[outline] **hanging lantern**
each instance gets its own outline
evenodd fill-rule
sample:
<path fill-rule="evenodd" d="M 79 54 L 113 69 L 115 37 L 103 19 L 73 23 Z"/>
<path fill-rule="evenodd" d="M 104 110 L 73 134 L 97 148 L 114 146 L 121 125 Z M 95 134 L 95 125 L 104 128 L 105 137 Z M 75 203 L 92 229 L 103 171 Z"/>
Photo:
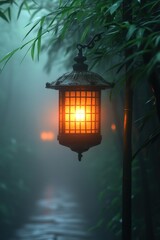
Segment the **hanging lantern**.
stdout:
<path fill-rule="evenodd" d="M 74 59 L 77 63 L 73 65 L 73 72 L 65 74 L 59 78 L 54 82 L 50 83 L 46 83 L 46 88 L 56 89 L 59 90 L 59 132 L 58 139 L 60 144 L 68 147 L 72 150 L 78 153 L 79 160 L 81 160 L 82 152 L 86 152 L 89 148 L 101 143 L 101 90 L 110 88 L 113 86 L 104 80 L 101 76 L 95 73 L 88 71 L 88 65 L 83 62 L 87 59 L 82 55 L 82 45 L 78 45 L 78 49 L 79 51 L 78 56 Z"/>

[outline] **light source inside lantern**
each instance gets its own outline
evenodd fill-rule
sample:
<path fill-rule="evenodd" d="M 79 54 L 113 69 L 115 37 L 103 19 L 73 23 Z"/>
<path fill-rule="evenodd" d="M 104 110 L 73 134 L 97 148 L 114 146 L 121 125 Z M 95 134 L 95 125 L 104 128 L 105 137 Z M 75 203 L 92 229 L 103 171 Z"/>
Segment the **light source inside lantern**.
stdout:
<path fill-rule="evenodd" d="M 59 130 L 60 134 L 63 133 L 68 134 L 73 133 L 71 134 L 86 133 L 99 133 L 100 131 L 100 92 L 99 90 L 95 91 L 80 91 L 76 90 L 78 91 L 60 91 L 60 126 L 59 124 L 60 129 Z"/>
<path fill-rule="evenodd" d="M 81 108 L 77 109 L 76 108 L 75 117 L 76 122 L 81 121 L 79 122 L 84 121 L 85 121 L 85 110 Z"/>

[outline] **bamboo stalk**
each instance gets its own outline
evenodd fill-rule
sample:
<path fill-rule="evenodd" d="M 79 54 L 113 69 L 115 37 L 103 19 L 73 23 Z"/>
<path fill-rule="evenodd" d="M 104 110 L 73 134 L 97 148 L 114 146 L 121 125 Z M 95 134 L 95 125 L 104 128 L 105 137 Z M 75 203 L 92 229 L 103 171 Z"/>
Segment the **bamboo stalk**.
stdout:
<path fill-rule="evenodd" d="M 124 111 L 124 123 L 123 148 L 124 146 L 123 151 L 124 151 L 123 156 L 123 169 L 122 190 L 122 240 L 131 240 L 132 236 L 132 214 L 131 209 L 132 179 L 131 162 L 132 164 L 132 115 L 133 97 L 132 82 L 132 78 L 131 74 L 126 74 L 125 96 Z M 123 21 L 127 21 L 132 22 L 132 1 L 130 0 L 123 0 Z M 125 52 L 125 56 L 126 58 L 132 54 L 132 49 L 126 49 Z M 129 62 L 126 66 L 126 72 L 129 65 Z"/>
<path fill-rule="evenodd" d="M 132 178 L 131 173 L 132 153 L 132 106 L 133 92 L 131 88 L 131 79 L 127 79 L 126 82 L 125 106 L 124 113 L 124 139 L 123 143 L 124 145 L 123 166 L 122 195 L 122 239 L 125 240 L 130 240 L 131 238 L 131 220 L 132 216 L 131 211 L 131 198 L 132 190 L 131 192 Z"/>

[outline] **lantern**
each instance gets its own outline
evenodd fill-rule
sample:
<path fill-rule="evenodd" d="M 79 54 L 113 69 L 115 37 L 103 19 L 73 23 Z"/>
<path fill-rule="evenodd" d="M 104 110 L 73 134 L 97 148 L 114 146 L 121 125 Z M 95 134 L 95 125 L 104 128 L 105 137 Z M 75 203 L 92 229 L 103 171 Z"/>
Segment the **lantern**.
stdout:
<path fill-rule="evenodd" d="M 59 78 L 54 82 L 50 83 L 46 83 L 46 88 L 56 89 L 59 90 L 59 132 L 58 139 L 60 144 L 68 147 L 72 150 L 78 153 L 79 160 L 81 160 L 82 152 L 86 152 L 89 148 L 101 143 L 101 89 L 112 88 L 112 85 L 104 80 L 101 76 L 95 73 L 88 71 L 88 65 L 83 62 L 87 59 L 82 55 L 82 45 L 78 45 L 79 55 L 74 59 L 77 63 L 73 65 L 73 72 L 65 74 Z"/>

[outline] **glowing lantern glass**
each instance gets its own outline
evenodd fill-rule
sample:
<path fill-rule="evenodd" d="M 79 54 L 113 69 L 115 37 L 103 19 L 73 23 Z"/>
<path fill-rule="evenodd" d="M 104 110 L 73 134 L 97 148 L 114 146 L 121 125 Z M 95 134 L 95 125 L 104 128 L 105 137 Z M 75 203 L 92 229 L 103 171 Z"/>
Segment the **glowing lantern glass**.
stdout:
<path fill-rule="evenodd" d="M 89 90 L 83 91 L 85 90 L 77 90 L 65 91 L 61 90 L 59 94 L 60 109 L 59 110 L 59 121 L 60 119 L 59 132 L 61 134 L 89 134 L 93 133 L 93 134 L 101 132 L 100 131 L 100 91 Z"/>
<path fill-rule="evenodd" d="M 82 53 L 79 48 L 79 53 L 75 60 L 77 63 L 73 65 L 73 70 L 70 74 L 65 74 L 59 78 L 55 82 L 49 83 L 45 83 L 47 88 L 55 89 L 59 89 L 59 133 L 58 137 L 59 143 L 65 146 L 69 147 L 74 151 L 78 153 L 79 160 L 81 160 L 82 152 L 86 151 L 91 147 L 100 144 L 102 138 L 100 125 L 101 125 L 101 89 L 112 88 L 112 85 L 104 80 L 101 76 L 95 73 L 88 71 L 88 65 L 83 62 L 87 59 L 82 55 Z"/>

